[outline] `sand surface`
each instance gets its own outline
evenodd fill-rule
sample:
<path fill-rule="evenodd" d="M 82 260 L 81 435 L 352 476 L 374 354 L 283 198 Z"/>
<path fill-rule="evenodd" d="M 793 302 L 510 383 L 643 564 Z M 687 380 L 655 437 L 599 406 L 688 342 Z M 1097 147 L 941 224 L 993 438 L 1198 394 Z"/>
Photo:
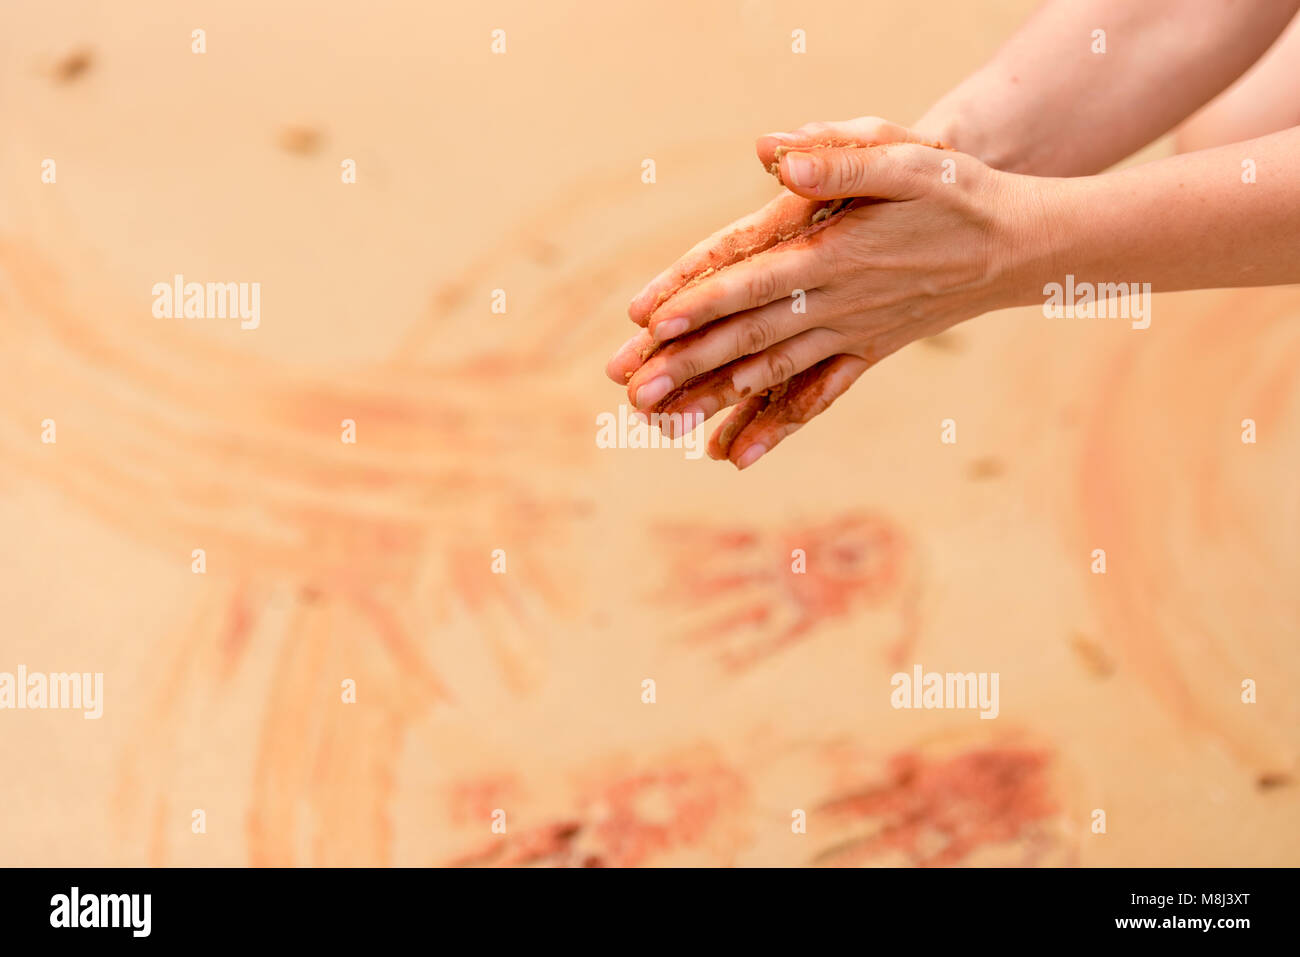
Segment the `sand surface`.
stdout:
<path fill-rule="evenodd" d="M 875 367 L 827 414 L 746 474 L 672 449 L 597 449 L 594 418 L 623 399 L 600 369 L 631 329 L 623 310 L 640 285 L 698 238 L 765 201 L 775 188 L 751 152 L 757 133 L 873 112 L 906 123 L 987 55 L 1032 3 L 825 3 L 501 4 L 135 3 L 9 1 L 0 13 L 0 669 L 104 672 L 104 715 L 0 710 L 0 864 L 1079 864 L 1300 864 L 1300 536 L 1300 289 L 1158 296 L 1151 329 L 1016 310 L 976 320 Z M 889 677 L 918 663 L 931 670 L 999 672 L 1000 715 L 891 709 Z M 153 317 L 151 287 L 174 276 L 262 284 L 261 324 Z M 791 29 L 808 31 L 809 54 L 790 54 Z M 958 421 L 958 443 L 940 444 L 943 419 Z M 507 55 L 490 53 L 492 29 L 506 29 Z M 1108 550 L 1107 575 L 1089 573 L 1097 547 Z M 1258 444 L 1240 442 L 1245 417 L 1258 421 Z M 208 53 L 191 53 L 192 29 L 206 29 Z M 1240 702 L 1242 680 L 1257 681 L 1258 703 Z M 790 573 L 795 548 L 808 554 L 807 575 Z M 340 442 L 341 420 L 356 421 L 357 443 Z M 356 160 L 357 183 L 340 183 L 343 160 Z M 56 420 L 57 443 L 41 443 L 42 420 Z M 641 183 L 643 159 L 656 160 L 657 183 Z M 57 161 L 57 183 L 41 183 L 44 159 Z"/>

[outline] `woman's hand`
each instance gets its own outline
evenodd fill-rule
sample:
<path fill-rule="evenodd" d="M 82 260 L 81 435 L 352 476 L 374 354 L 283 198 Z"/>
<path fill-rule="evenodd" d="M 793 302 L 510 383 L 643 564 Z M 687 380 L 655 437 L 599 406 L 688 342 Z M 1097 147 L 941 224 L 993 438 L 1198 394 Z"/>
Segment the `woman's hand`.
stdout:
<path fill-rule="evenodd" d="M 801 141 L 834 142 L 833 127 L 787 134 L 788 148 L 778 136 L 759 139 L 760 159 L 767 148 L 789 193 L 697 247 L 635 299 L 629 313 L 648 327 L 617 352 L 606 371 L 617 381 L 625 381 L 634 407 L 647 412 L 713 415 L 723 408 L 741 403 L 710 442 L 710 454 L 745 468 L 830 404 L 869 367 L 913 340 L 933 335 L 969 317 L 1026 300 L 1027 292 L 1017 275 L 1018 251 L 1035 237 L 1046 181 L 997 172 L 970 156 L 919 144 L 906 130 L 882 146 L 816 146 L 800 151 Z"/>

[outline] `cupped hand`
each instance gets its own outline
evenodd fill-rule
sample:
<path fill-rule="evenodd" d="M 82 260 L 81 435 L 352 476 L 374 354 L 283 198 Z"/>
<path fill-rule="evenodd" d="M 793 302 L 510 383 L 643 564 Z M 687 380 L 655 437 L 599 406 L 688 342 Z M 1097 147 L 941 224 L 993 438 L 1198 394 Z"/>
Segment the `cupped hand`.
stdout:
<path fill-rule="evenodd" d="M 768 156 L 789 193 L 702 243 L 649 284 L 628 309 L 633 319 L 646 327 L 617 352 L 606 369 L 611 378 L 626 384 L 633 406 L 645 412 L 713 415 L 725 407 L 738 406 L 711 439 L 709 453 L 745 468 L 832 403 L 869 367 L 908 343 L 1014 300 L 1016 251 L 1040 202 L 1035 180 L 994 171 L 970 156 L 925 145 L 919 134 L 878 124 L 855 131 L 860 139 L 891 138 L 885 145 L 818 145 L 855 141 L 848 124 L 830 124 L 759 139 L 760 161 Z"/>

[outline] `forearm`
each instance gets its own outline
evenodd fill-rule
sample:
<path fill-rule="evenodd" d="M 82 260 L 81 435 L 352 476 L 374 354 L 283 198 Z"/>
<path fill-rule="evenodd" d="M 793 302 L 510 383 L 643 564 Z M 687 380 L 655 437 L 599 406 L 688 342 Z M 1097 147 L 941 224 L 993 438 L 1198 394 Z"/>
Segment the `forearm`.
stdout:
<path fill-rule="evenodd" d="M 1300 283 L 1300 131 L 1297 127 L 1243 143 L 1182 155 L 1125 170 L 1095 176 L 1040 181 L 1041 207 L 1029 214 L 1030 225 L 1020 233 L 1021 248 L 1013 252 L 1009 304 L 1041 303 L 1044 285 L 1073 275 L 1076 281 L 1150 283 L 1153 292 L 1191 289 Z"/>
<path fill-rule="evenodd" d="M 1222 0 L 1049 0 L 1008 40 L 991 61 L 941 99 L 914 126 L 919 131 L 976 156 L 995 168 L 1036 175 L 1073 176 L 1099 172 L 1162 135 L 1228 86 L 1262 55 L 1300 8 L 1300 0 L 1263 0 L 1254 3 Z M 1105 30 L 1105 53 L 1094 52 L 1094 30 Z"/>

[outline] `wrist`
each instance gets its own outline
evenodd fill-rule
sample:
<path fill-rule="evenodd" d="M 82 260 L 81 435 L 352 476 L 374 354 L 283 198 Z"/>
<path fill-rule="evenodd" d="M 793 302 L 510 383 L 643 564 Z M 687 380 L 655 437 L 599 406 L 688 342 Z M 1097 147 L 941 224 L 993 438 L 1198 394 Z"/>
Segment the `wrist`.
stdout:
<path fill-rule="evenodd" d="M 981 117 L 980 101 L 954 92 L 933 105 L 911 128 L 949 147 L 976 157 L 992 169 L 1017 173 L 1033 173 L 1044 166 L 1044 158 L 1034 154 L 1034 144 L 1014 130 L 1007 116 Z"/>
<path fill-rule="evenodd" d="M 993 308 L 1005 308 L 1041 303 L 1047 283 L 1063 281 L 1065 261 L 1072 255 L 1067 245 L 1081 219 L 1076 213 L 1075 181 L 1003 173 L 1002 194 L 998 200 L 1002 213 L 991 240 L 993 252 L 990 256 L 998 299 Z"/>
<path fill-rule="evenodd" d="M 911 124 L 910 128 L 925 137 L 948 147 L 973 155 L 977 155 L 970 147 L 973 136 L 962 121 L 961 112 L 948 106 L 945 101 L 941 101 L 930 108 L 922 117 Z"/>
<path fill-rule="evenodd" d="M 912 127 L 916 131 L 948 147 L 975 157 L 994 169 L 1008 169 L 1012 159 L 1005 151 L 989 141 L 982 123 L 977 120 L 976 111 L 955 96 L 948 96 L 933 105 Z"/>

